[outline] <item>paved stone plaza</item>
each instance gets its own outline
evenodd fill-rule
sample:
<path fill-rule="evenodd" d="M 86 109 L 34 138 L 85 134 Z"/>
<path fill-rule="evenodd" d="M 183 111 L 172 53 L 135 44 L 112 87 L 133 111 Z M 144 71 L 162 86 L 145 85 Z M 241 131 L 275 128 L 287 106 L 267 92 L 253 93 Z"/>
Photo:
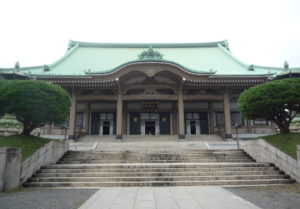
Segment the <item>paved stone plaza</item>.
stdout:
<path fill-rule="evenodd" d="M 132 187 L 128 188 L 114 187 L 103 187 L 81 206 L 80 209 L 154 209 L 226 209 L 258 209 L 260 208 L 231 193 L 220 187 Z"/>

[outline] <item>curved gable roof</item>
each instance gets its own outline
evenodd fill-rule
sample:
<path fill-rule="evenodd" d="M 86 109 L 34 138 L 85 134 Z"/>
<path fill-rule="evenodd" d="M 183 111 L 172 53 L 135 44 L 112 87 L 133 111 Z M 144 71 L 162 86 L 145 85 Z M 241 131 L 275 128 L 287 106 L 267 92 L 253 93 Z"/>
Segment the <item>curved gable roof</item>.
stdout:
<path fill-rule="evenodd" d="M 113 72 L 126 65 L 137 63 L 148 62 L 167 63 L 175 65 L 193 74 L 211 74 L 223 76 L 226 75 L 230 76 L 239 75 L 265 75 L 280 70 L 280 68 L 275 68 L 258 66 L 254 66 L 254 71 L 248 71 L 249 64 L 244 63 L 231 54 L 229 50 L 227 41 L 212 42 L 204 43 L 95 43 L 72 41 L 71 39 L 68 50 L 64 56 L 55 62 L 49 65 L 50 71 L 44 72 L 43 66 L 20 68 L 24 73 L 29 75 L 58 76 L 87 76 L 90 74 L 105 74 Z M 163 55 L 163 59 L 149 59 L 143 60 L 138 57 L 143 51 L 147 51 L 149 47 Z"/>

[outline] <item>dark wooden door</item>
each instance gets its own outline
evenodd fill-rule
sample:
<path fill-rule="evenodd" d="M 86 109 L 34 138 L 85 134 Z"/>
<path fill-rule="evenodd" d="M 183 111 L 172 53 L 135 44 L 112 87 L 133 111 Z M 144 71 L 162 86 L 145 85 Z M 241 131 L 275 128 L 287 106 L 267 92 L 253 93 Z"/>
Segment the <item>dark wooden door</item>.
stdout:
<path fill-rule="evenodd" d="M 170 113 L 160 113 L 160 134 L 165 135 L 171 134 L 170 133 Z"/>
<path fill-rule="evenodd" d="M 91 116 L 91 135 L 99 135 L 100 127 L 100 113 L 92 113 Z"/>
<path fill-rule="evenodd" d="M 208 113 L 206 112 L 200 112 L 200 126 L 201 134 L 209 134 L 208 118 Z"/>
<path fill-rule="evenodd" d="M 130 135 L 138 135 L 142 134 L 139 132 L 141 132 L 140 128 L 141 130 L 140 114 L 141 113 L 130 113 Z"/>

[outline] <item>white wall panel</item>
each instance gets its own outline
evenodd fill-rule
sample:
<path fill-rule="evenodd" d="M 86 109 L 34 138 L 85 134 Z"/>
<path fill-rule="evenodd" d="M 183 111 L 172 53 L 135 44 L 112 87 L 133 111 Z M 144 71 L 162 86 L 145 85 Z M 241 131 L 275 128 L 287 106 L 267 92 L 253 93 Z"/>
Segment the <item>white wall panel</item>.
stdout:
<path fill-rule="evenodd" d="M 127 109 L 134 109 L 138 110 L 141 109 L 141 103 L 127 103 Z"/>
<path fill-rule="evenodd" d="M 117 103 L 92 103 L 91 106 L 91 110 L 98 109 L 116 109 L 117 107 Z"/>
<path fill-rule="evenodd" d="M 184 108 L 187 109 L 199 109 L 208 108 L 208 103 L 184 103 Z"/>
<path fill-rule="evenodd" d="M 223 108 L 223 104 L 221 103 L 213 103 L 213 108 Z"/>
<path fill-rule="evenodd" d="M 172 103 L 162 103 L 158 102 L 158 109 L 172 109 Z"/>
<path fill-rule="evenodd" d="M 230 109 L 238 109 L 238 104 L 236 103 L 230 103 Z"/>
<path fill-rule="evenodd" d="M 83 110 L 81 109 L 86 109 L 86 103 L 78 103 L 77 106 L 77 110 L 79 109 Z"/>

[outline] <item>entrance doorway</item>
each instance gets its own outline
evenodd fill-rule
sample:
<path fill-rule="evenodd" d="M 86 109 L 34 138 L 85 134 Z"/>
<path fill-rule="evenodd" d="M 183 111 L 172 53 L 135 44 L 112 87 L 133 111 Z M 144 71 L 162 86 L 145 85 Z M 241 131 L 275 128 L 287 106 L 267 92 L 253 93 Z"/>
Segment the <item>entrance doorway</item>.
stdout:
<path fill-rule="evenodd" d="M 188 135 L 209 134 L 208 125 L 208 113 L 206 112 L 196 112 L 192 113 L 185 113 L 185 133 Z"/>
<path fill-rule="evenodd" d="M 186 134 L 191 135 L 197 135 L 201 133 L 200 126 L 200 120 L 186 120 Z"/>
<path fill-rule="evenodd" d="M 194 121 L 190 121 L 190 128 L 191 134 L 196 134 L 196 122 Z"/>
<path fill-rule="evenodd" d="M 115 117 L 115 113 L 91 113 L 91 129 L 90 134 L 93 135 L 114 135 L 116 132 Z"/>
<path fill-rule="evenodd" d="M 146 112 L 142 113 L 128 113 L 130 114 L 129 119 L 129 126 L 128 131 L 130 135 L 149 135 L 149 134 L 153 135 L 170 134 L 171 130 L 170 129 L 170 121 L 171 121 L 170 117 L 170 113 L 166 112 L 157 113 L 153 112 L 149 113 L 150 112 Z"/>
<path fill-rule="evenodd" d="M 155 121 L 145 121 L 145 134 L 150 135 L 154 135 L 156 134 L 155 129 Z"/>
<path fill-rule="evenodd" d="M 110 135 L 110 121 L 103 121 L 103 135 Z"/>

